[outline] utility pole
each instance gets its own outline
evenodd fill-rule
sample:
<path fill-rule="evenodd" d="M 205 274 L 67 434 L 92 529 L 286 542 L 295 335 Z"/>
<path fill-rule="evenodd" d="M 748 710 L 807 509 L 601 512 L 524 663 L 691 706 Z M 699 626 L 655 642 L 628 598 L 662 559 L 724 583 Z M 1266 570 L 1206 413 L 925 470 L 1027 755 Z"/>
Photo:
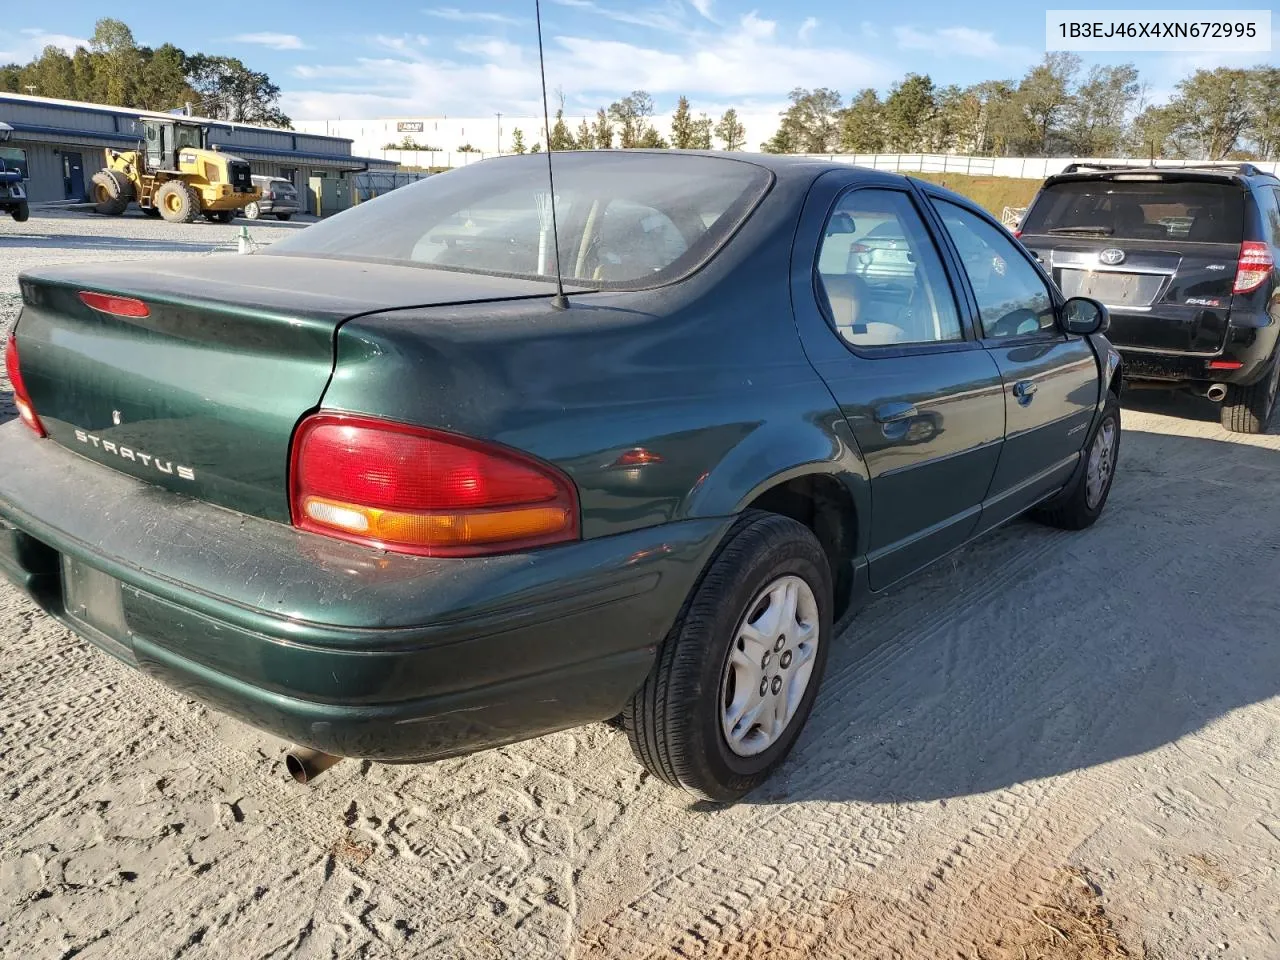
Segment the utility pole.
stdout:
<path fill-rule="evenodd" d="M 496 113 L 497 121 L 497 152 L 500 156 L 502 152 L 501 142 L 502 130 L 501 122 L 502 114 L 499 112 Z"/>

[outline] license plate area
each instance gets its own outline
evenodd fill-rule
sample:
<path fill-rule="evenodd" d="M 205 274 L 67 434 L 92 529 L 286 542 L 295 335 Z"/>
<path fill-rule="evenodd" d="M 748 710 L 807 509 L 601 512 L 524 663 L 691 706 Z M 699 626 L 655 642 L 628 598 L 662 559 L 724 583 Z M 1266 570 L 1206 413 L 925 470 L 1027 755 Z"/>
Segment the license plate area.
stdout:
<path fill-rule="evenodd" d="M 97 633 L 118 644 L 127 642 L 128 629 L 124 613 L 120 581 L 97 569 L 64 554 L 62 560 L 64 615 L 76 624 Z"/>
<path fill-rule="evenodd" d="M 1060 285 L 1065 295 L 1089 297 L 1110 306 L 1146 306 L 1154 302 L 1166 279 L 1166 275 L 1102 271 L 1063 269 Z"/>

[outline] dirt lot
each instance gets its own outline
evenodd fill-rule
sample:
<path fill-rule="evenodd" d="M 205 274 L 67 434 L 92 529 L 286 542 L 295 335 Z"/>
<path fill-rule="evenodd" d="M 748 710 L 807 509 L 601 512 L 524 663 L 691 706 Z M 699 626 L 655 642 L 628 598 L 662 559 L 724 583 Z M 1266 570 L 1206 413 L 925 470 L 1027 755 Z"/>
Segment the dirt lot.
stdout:
<path fill-rule="evenodd" d="M 456 761 L 402 768 L 347 762 L 305 789 L 284 778 L 280 743 L 203 710 L 85 646 L 5 586 L 0 595 L 0 958 L 562 957 L 902 958 L 915 960 L 1280 958 L 1280 484 L 1280 436 L 1241 438 L 1223 433 L 1206 404 L 1136 397 L 1127 404 L 1119 475 L 1104 519 L 1081 535 L 1018 522 L 872 604 L 833 651 L 817 708 L 793 758 L 766 790 L 731 809 L 706 810 L 641 776 L 619 733 L 600 725 Z M 37 216 L 25 225 L 0 222 L 0 329 L 15 316 L 16 270 L 53 259 L 198 254 L 233 241 L 238 227 Z M 0 420 L 14 415 L 0 383 Z M 254 236 L 294 226 L 257 225 Z"/>

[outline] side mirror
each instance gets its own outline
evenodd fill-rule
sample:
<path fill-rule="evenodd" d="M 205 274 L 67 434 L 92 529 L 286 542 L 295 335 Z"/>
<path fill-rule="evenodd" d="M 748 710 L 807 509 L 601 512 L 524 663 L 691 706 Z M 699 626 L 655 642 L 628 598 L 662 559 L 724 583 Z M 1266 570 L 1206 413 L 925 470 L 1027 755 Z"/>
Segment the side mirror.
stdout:
<path fill-rule="evenodd" d="M 1061 314 L 1063 327 L 1069 333 L 1078 335 L 1105 334 L 1109 328 L 1110 318 L 1108 308 L 1098 301 L 1084 297 L 1074 297 L 1067 300 L 1063 307 Z"/>

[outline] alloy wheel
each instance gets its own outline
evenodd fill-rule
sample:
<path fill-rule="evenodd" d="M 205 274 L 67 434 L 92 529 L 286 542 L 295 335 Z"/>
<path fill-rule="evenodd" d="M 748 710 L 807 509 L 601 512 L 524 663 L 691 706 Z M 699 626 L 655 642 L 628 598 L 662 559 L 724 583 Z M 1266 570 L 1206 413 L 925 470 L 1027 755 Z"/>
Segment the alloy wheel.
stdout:
<path fill-rule="evenodd" d="M 757 594 L 738 627 L 723 670 L 720 693 L 721 731 L 731 752 L 746 758 L 763 752 L 779 740 L 794 717 L 809 684 L 820 639 L 818 603 L 810 586 L 802 578 L 789 574 L 772 581 Z"/>
<path fill-rule="evenodd" d="M 1090 449 L 1086 477 L 1086 501 L 1091 510 L 1096 508 L 1107 490 L 1114 467 L 1117 433 L 1115 420 L 1109 417 L 1101 426 Z"/>

